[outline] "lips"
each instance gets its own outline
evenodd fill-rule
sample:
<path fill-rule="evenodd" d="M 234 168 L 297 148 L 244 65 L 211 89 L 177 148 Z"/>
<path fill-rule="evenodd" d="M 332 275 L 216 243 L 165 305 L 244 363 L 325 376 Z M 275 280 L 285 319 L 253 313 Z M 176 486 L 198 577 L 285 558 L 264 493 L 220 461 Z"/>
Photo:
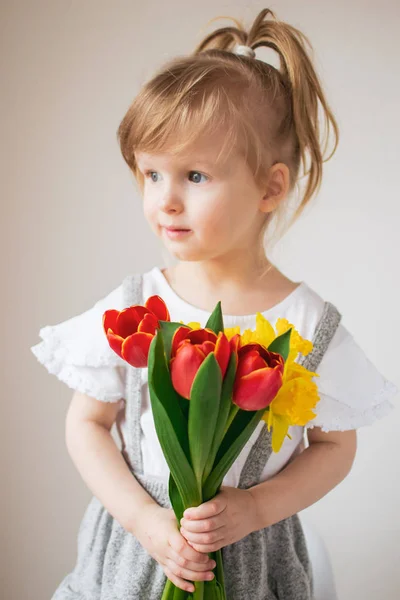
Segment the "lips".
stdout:
<path fill-rule="evenodd" d="M 190 231 L 190 229 L 189 228 L 173 227 L 165 227 L 166 230 L 171 231 Z"/>

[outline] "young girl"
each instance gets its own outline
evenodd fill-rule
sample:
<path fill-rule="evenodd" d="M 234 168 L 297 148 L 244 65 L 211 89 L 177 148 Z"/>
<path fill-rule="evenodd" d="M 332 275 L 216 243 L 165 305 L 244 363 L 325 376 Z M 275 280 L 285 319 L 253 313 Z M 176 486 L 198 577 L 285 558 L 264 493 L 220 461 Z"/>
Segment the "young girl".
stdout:
<path fill-rule="evenodd" d="M 272 222 L 279 228 L 289 212 L 289 198 L 309 157 L 305 190 L 293 218 L 297 217 L 320 186 L 324 159 L 319 136 L 318 108 L 321 104 L 326 121 L 335 132 L 335 152 L 339 132 L 306 49 L 305 36 L 266 9 L 261 11 L 248 32 L 242 26 L 224 27 L 207 36 L 191 55 L 170 60 L 140 91 L 122 121 L 118 131 L 122 154 L 137 180 L 143 200 L 143 210 L 151 228 L 178 262 L 173 268 L 152 267 L 151 271 L 126 276 L 121 284 L 87 311 L 63 322 L 40 330 L 42 341 L 31 350 L 47 369 L 75 391 L 67 416 L 66 441 L 70 455 L 93 495 L 79 529 L 77 563 L 53 594 L 53 600 L 160 600 L 167 577 L 183 590 L 193 590 L 193 581 L 211 578 L 214 566 L 207 554 L 222 547 L 228 600 L 309 600 L 314 598 L 313 575 L 304 533 L 297 513 L 320 499 L 343 480 L 350 471 L 356 453 L 356 430 L 389 413 L 397 388 L 378 371 L 341 322 L 341 313 L 304 281 L 293 282 L 268 259 L 264 245 L 272 240 Z M 110 349 L 102 327 L 103 311 L 141 304 L 154 293 L 165 299 L 173 321 L 205 323 L 217 302 L 221 299 L 225 327 L 255 328 L 256 312 L 260 312 L 274 325 L 278 317 L 286 318 L 304 337 L 313 341 L 313 352 L 298 361 L 319 374 L 317 416 L 306 426 L 292 426 L 279 453 L 271 452 L 271 435 L 262 421 L 227 474 L 217 498 L 186 511 L 179 530 L 168 496 L 168 469 L 155 432 L 147 384 L 147 369 L 133 369 Z M 280 70 L 257 58 L 255 50 L 262 46 L 275 49 L 281 58 Z M 110 433 L 116 423 L 121 449 Z"/>

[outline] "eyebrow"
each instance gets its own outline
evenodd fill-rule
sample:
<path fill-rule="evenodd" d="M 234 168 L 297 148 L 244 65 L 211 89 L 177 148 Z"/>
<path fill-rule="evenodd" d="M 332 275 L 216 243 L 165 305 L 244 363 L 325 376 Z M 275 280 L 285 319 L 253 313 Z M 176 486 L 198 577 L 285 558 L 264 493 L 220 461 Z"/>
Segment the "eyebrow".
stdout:
<path fill-rule="evenodd" d="M 185 163 L 183 163 L 181 168 L 187 168 L 196 166 L 196 165 L 215 170 L 221 170 L 224 168 L 224 164 L 218 163 L 211 160 L 203 159 L 193 157 L 195 158 L 185 160 Z M 148 164 L 155 163 L 157 159 L 151 157 L 147 157 L 142 159 L 136 159 L 136 162 L 139 167 L 143 164 L 143 165 Z"/>
<path fill-rule="evenodd" d="M 184 161 L 187 163 L 191 163 L 206 164 L 211 165 L 216 164 L 214 161 L 210 160 L 193 157 Z M 157 161 L 157 159 L 152 157 L 147 157 L 143 158 L 136 158 L 136 163 L 143 162 L 153 162 Z"/>

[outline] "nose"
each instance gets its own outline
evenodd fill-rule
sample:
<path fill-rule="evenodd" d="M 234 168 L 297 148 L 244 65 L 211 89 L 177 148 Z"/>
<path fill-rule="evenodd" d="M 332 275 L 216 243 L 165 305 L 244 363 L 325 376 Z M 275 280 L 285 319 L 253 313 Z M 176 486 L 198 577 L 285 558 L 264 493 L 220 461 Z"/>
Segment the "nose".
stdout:
<path fill-rule="evenodd" d="M 183 208 L 183 203 L 178 193 L 171 188 L 164 190 L 164 192 L 160 198 L 159 203 L 159 207 L 163 212 L 170 213 L 178 213 L 182 212 Z"/>

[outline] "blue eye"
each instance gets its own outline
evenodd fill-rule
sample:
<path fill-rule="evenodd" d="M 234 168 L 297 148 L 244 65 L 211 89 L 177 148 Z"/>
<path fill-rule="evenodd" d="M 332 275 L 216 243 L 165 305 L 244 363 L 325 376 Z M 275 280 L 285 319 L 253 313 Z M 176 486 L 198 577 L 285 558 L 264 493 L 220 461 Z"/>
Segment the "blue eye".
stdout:
<path fill-rule="evenodd" d="M 194 173 L 201 176 L 201 177 L 205 177 L 207 181 L 208 179 L 209 178 L 205 175 L 197 171 L 190 171 L 190 173 Z M 198 181 L 196 182 L 195 180 L 195 183 L 199 183 Z"/>
<path fill-rule="evenodd" d="M 145 178 L 149 178 L 150 177 L 154 183 L 154 180 L 152 178 L 152 174 L 157 172 L 153 171 L 146 171 L 144 175 L 145 175 Z"/>
<path fill-rule="evenodd" d="M 150 170 L 145 172 L 145 178 L 149 179 L 150 178 L 153 183 L 156 183 L 152 176 L 154 173 L 158 173 L 155 171 L 150 171 Z M 200 175 L 200 177 L 204 177 L 207 181 L 208 179 L 209 178 L 205 175 L 197 171 L 189 171 L 189 174 L 193 174 Z M 194 181 L 194 183 L 199 183 L 199 181 Z"/>

